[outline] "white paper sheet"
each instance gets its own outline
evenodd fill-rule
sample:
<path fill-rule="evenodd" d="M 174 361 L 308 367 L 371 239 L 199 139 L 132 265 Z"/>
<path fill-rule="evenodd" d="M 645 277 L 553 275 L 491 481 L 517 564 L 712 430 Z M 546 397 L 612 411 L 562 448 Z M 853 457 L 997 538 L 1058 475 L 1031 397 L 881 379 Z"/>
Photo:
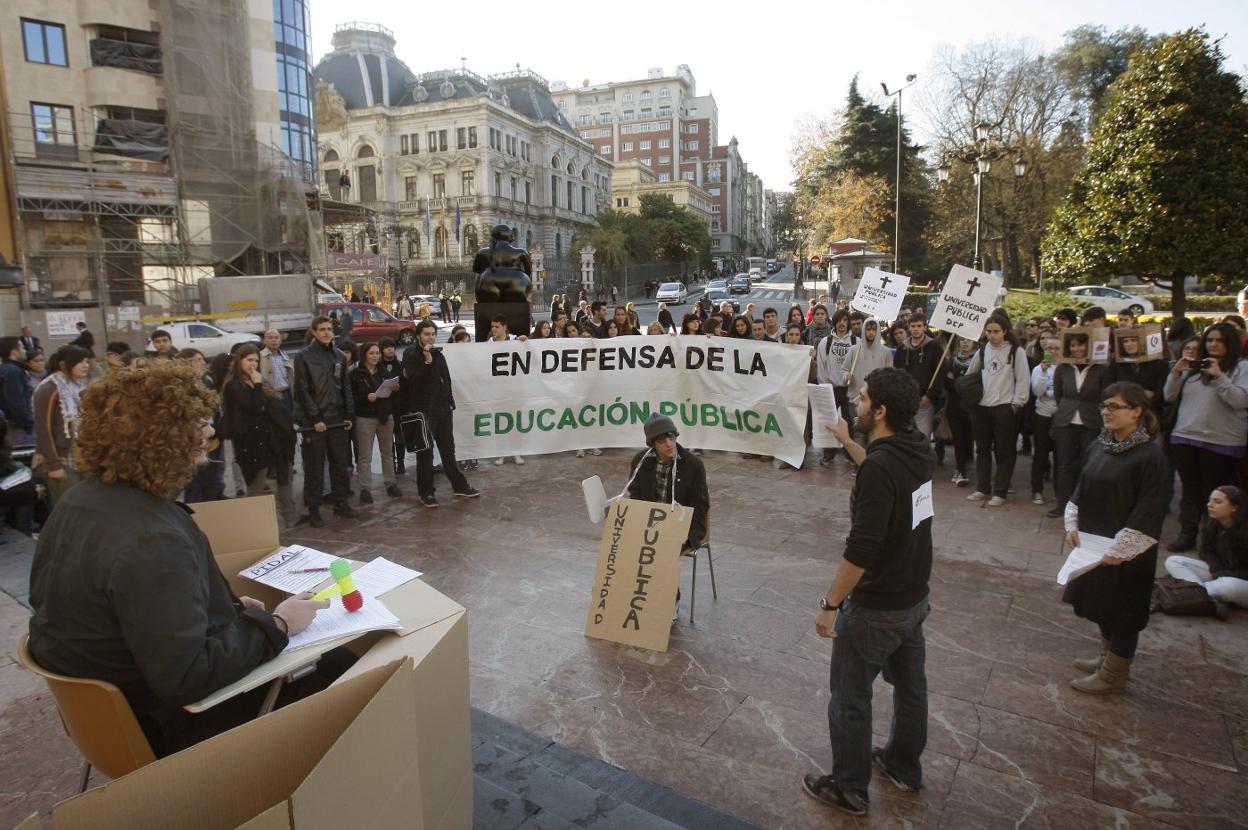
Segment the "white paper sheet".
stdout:
<path fill-rule="evenodd" d="M 379 557 L 353 571 L 353 580 L 356 587 L 363 595 L 379 597 L 399 586 L 422 576 L 422 572 L 411 569 L 393 562 L 383 557 Z"/>
<path fill-rule="evenodd" d="M 1079 532 L 1079 546 L 1071 550 L 1065 562 L 1059 571 L 1056 582 L 1060 585 L 1066 585 L 1069 581 L 1090 571 L 1098 566 L 1113 544 L 1114 539 L 1083 532 Z"/>
<path fill-rule="evenodd" d="M 329 564 L 338 557 L 313 549 L 297 545 L 292 545 L 278 548 L 261 560 L 239 572 L 241 576 L 293 595 L 310 590 L 330 577 Z M 306 569 L 322 569 L 307 573 L 297 572 Z"/>
<path fill-rule="evenodd" d="M 355 612 L 348 612 L 343 605 L 340 597 L 331 597 L 329 608 L 319 610 L 310 626 L 300 633 L 290 637 L 286 651 L 301 648 L 326 640 L 349 634 L 356 634 L 374 630 L 401 628 L 400 620 L 388 610 L 381 600 L 365 595 L 363 607 Z"/>
<path fill-rule="evenodd" d="M 836 404 L 833 386 L 826 384 L 811 384 L 807 383 L 809 405 L 812 418 L 812 447 L 822 449 L 829 448 L 834 449 L 843 446 L 832 432 L 832 427 L 840 421 L 840 411 Z"/>
<path fill-rule="evenodd" d="M 23 466 L 8 476 L 0 480 L 0 490 L 6 491 L 32 480 L 32 473 L 30 469 Z"/>
<path fill-rule="evenodd" d="M 604 486 L 599 476 L 595 475 L 581 482 L 587 510 L 591 523 L 598 524 L 604 520 L 607 500 Z"/>
<path fill-rule="evenodd" d="M 377 398 L 382 399 L 390 397 L 398 389 L 400 381 L 399 377 L 394 377 L 383 382 L 378 388 L 376 393 Z"/>

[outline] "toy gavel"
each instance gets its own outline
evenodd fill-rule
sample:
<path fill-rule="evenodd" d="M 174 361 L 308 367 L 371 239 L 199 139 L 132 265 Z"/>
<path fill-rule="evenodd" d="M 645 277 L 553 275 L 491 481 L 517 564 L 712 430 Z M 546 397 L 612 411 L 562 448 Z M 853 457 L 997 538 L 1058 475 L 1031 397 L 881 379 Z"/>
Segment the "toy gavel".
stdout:
<path fill-rule="evenodd" d="M 344 607 L 349 612 L 358 611 L 363 605 L 363 597 L 354 585 L 351 565 L 347 560 L 339 558 L 332 561 L 329 567 L 331 575 L 335 580 L 337 584 L 315 595 L 312 599 L 319 600 L 327 599 L 335 594 L 341 594 Z"/>

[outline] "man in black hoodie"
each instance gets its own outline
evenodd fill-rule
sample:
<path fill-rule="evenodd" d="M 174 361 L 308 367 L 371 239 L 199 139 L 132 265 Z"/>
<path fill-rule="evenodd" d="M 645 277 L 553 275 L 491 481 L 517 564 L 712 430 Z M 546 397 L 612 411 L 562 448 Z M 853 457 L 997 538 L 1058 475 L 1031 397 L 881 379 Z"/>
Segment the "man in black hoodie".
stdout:
<path fill-rule="evenodd" d="M 910 337 L 897 347 L 894 359 L 894 366 L 907 372 L 914 378 L 920 390 L 920 401 L 915 417 L 915 428 L 930 440 L 935 427 L 935 416 L 939 406 L 942 390 L 942 383 L 938 371 L 942 358 L 943 348 L 928 334 L 925 316 L 917 314 L 908 318 L 907 327 Z"/>
<path fill-rule="evenodd" d="M 859 467 L 852 494 L 851 527 L 841 565 L 821 604 L 815 626 L 820 636 L 833 639 L 829 724 L 833 756 L 832 775 L 805 775 L 802 785 L 817 800 L 855 815 L 866 815 L 872 761 L 903 791 L 917 791 L 922 785 L 920 758 L 926 742 L 927 700 L 923 622 L 928 613 L 928 584 L 932 560 L 931 524 L 933 467 L 926 438 L 912 426 L 921 391 L 909 373 L 890 367 L 871 372 L 858 398 L 854 431 L 869 435 L 866 451 L 852 440 L 848 423 L 841 420 L 833 430 Z M 894 714 L 891 734 L 883 749 L 872 749 L 872 683 L 880 672 L 894 688 Z"/>

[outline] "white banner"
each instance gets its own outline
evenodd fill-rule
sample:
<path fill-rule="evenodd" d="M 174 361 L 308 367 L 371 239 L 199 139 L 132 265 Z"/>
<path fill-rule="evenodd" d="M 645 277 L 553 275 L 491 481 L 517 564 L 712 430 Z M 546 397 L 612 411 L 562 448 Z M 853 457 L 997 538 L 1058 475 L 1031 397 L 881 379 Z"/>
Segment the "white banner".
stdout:
<path fill-rule="evenodd" d="M 644 446 L 643 425 L 653 411 L 672 417 L 685 447 L 745 452 L 774 456 L 798 467 L 805 454 L 804 436 L 810 347 L 722 337 L 665 335 L 616 337 L 607 340 L 551 339 L 447 345 L 443 352 L 448 362 L 456 406 L 454 428 L 457 456 L 464 459 L 563 452 L 577 449 Z"/>
<path fill-rule="evenodd" d="M 910 281 L 909 277 L 894 274 L 870 267 L 864 271 L 850 307 L 872 318 L 893 322 L 897 317 Z"/>
<path fill-rule="evenodd" d="M 1001 277 L 979 272 L 961 265 L 954 265 L 945 283 L 929 324 L 934 329 L 957 334 L 972 339 L 978 339 L 989 316 L 996 305 L 996 299 L 1002 287 L 1003 281 Z"/>

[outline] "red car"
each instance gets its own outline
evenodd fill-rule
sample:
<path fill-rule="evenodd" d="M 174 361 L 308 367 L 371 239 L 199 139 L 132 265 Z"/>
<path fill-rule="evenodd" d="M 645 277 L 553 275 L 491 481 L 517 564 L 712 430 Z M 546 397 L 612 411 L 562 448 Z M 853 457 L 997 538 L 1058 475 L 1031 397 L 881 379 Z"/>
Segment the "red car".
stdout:
<path fill-rule="evenodd" d="M 349 313 L 353 321 L 351 339 L 356 342 L 375 342 L 385 338 L 393 339 L 397 343 L 405 346 L 414 343 L 416 339 L 416 322 L 398 319 L 375 304 L 361 303 L 327 303 L 320 306 L 320 314 L 328 316 L 334 311 L 341 320 L 344 313 Z"/>

